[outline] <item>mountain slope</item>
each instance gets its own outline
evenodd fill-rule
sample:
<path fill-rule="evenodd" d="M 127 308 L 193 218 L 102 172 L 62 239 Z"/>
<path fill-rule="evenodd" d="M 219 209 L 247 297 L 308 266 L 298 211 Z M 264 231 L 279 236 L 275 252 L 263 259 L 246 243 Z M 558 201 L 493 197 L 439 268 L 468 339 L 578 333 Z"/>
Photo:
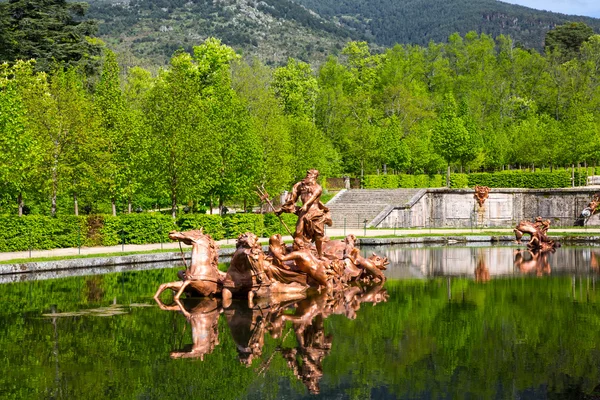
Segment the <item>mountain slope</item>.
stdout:
<path fill-rule="evenodd" d="M 526 47 L 542 50 L 545 33 L 556 26 L 569 21 L 581 21 L 592 27 L 596 32 L 600 32 L 600 19 L 573 16 L 537 10 L 494 0 L 311 0 L 294 0 L 301 4 L 312 9 L 322 16 L 367 36 L 371 40 L 382 45 L 391 46 L 397 43 L 412 43 L 425 45 L 431 40 L 438 42 L 446 40 L 451 33 L 458 32 L 464 34 L 472 30 L 489 34 L 495 37 L 501 34 L 509 34 L 516 42 L 520 42 Z"/>
<path fill-rule="evenodd" d="M 89 17 L 99 20 L 100 35 L 110 46 L 131 59 L 131 63 L 150 65 L 164 65 L 177 48 L 183 48 L 188 51 L 209 36 L 214 36 L 245 54 L 258 57 L 265 62 L 280 64 L 293 57 L 308 61 L 321 60 L 342 48 L 346 41 L 363 37 L 359 33 L 350 31 L 319 16 L 306 8 L 288 0 L 145 0 L 138 0 L 117 2 L 101 0 L 92 0 L 90 4 Z"/>
<path fill-rule="evenodd" d="M 526 47 L 542 50 L 545 33 L 557 25 L 570 21 L 581 21 L 591 26 L 596 32 L 600 32 L 600 19 L 570 16 L 537 10 L 492 0 L 208 0 L 91 0 L 89 16 L 99 20 L 100 35 L 109 45 L 120 53 L 126 64 L 153 66 L 165 64 L 177 48 L 189 50 L 207 37 L 214 36 L 248 56 L 256 56 L 268 64 L 282 64 L 290 57 L 312 62 L 322 61 L 330 54 L 337 54 L 348 40 L 367 40 L 377 46 L 391 46 L 397 43 L 411 43 L 425 45 L 431 40 L 442 43 L 454 32 L 464 34 L 472 30 L 492 35 L 507 34 Z"/>

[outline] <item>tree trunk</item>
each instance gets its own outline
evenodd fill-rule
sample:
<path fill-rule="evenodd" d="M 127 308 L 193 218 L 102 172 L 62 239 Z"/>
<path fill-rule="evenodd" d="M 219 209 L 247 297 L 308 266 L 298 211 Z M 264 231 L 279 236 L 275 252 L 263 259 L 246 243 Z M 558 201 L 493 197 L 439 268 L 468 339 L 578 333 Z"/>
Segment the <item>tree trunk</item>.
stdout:
<path fill-rule="evenodd" d="M 22 192 L 19 192 L 17 202 L 18 200 L 18 215 L 20 218 L 23 214 L 23 208 L 24 204 L 22 194 Z"/>
<path fill-rule="evenodd" d="M 575 187 L 575 182 L 574 177 L 575 167 L 573 163 L 572 165 L 572 169 L 571 173 L 572 171 L 571 177 L 572 183 L 572 187 Z"/>
<path fill-rule="evenodd" d="M 224 204 L 223 197 L 221 196 L 219 196 L 219 214 L 222 215 L 223 215 L 223 208 Z"/>
<path fill-rule="evenodd" d="M 75 193 L 73 194 L 74 208 L 74 212 L 75 216 L 79 216 L 78 203 L 77 193 Z"/>
<path fill-rule="evenodd" d="M 51 199 L 51 215 L 52 217 L 56 216 L 57 206 L 57 195 L 56 190 L 54 187 L 52 192 Z"/>
<path fill-rule="evenodd" d="M 214 214 L 213 213 L 213 199 L 211 195 L 210 200 L 210 215 Z"/>
<path fill-rule="evenodd" d="M 446 183 L 446 187 L 449 188 L 450 188 L 450 165 L 449 163 L 447 168 Z"/>
<path fill-rule="evenodd" d="M 171 200 L 172 201 L 171 208 L 172 206 L 171 210 L 172 218 L 175 219 L 176 219 L 177 207 L 177 198 L 175 193 L 172 193 Z"/>
<path fill-rule="evenodd" d="M 132 212 L 132 202 L 131 195 L 128 199 L 128 214 L 131 214 Z"/>
<path fill-rule="evenodd" d="M 112 215 L 115 216 L 116 216 L 116 201 L 113 197 L 111 200 L 112 211 Z"/>
<path fill-rule="evenodd" d="M 243 205 L 244 209 L 244 213 L 248 212 L 247 211 L 247 201 L 244 197 Z"/>

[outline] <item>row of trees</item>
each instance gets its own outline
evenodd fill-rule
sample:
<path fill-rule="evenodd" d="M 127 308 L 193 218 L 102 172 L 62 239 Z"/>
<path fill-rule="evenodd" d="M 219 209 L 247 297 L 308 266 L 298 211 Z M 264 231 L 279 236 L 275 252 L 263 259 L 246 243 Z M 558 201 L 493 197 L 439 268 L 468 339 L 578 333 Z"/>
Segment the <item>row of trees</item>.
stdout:
<path fill-rule="evenodd" d="M 113 209 L 132 210 L 141 199 L 168 199 L 174 215 L 179 204 L 236 201 L 255 201 L 254 185 L 264 185 L 273 195 L 287 188 L 310 168 L 318 168 L 324 176 L 371 174 L 383 169 L 414 173 L 436 173 L 451 165 L 472 170 L 497 170 L 509 165 L 555 166 L 576 163 L 596 163 L 600 157 L 600 36 L 590 35 L 574 48 L 558 38 L 553 50 L 545 55 L 516 47 L 508 37 L 500 36 L 495 40 L 484 34 L 469 33 L 465 37 L 455 34 L 445 43 L 431 43 L 426 47 L 400 44 L 382 54 L 373 54 L 365 42 L 349 42 L 340 58 L 332 57 L 315 72 L 309 64 L 291 59 L 285 66 L 270 68 L 257 61 L 247 62 L 217 39 L 208 39 L 191 53 L 176 51 L 168 68 L 154 75 L 138 67 L 121 72 L 115 54 L 106 49 L 100 75 L 85 75 L 80 68 L 57 65 L 48 73 L 36 71 L 34 60 L 1 65 L 0 75 L 0 177 L 5 205 L 38 204 L 41 213 L 78 212 L 81 201 L 88 211 L 104 201 Z"/>

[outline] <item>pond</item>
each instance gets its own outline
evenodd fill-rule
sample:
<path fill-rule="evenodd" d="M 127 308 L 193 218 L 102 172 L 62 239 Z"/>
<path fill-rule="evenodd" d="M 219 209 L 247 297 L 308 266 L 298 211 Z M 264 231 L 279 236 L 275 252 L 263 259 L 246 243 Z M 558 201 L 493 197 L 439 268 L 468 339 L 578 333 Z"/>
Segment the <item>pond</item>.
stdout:
<path fill-rule="evenodd" d="M 176 279 L 176 269 L 155 269 L 0 284 L 0 323 L 1 397 L 9 399 L 180 399 L 187 398 L 220 399 L 339 398 L 343 399 L 518 398 L 598 398 L 600 394 L 600 296 L 597 281 L 600 248 L 564 247 L 541 258 L 513 247 L 446 247 L 434 248 L 393 247 L 362 249 L 386 255 L 392 260 L 385 287 L 353 288 L 334 297 L 316 293 L 304 299 L 277 298 L 270 303 L 259 302 L 251 309 L 241 301 L 224 310 L 217 301 L 192 299 L 182 302 L 186 316 L 177 305 L 160 309 L 151 297 L 159 284 Z"/>

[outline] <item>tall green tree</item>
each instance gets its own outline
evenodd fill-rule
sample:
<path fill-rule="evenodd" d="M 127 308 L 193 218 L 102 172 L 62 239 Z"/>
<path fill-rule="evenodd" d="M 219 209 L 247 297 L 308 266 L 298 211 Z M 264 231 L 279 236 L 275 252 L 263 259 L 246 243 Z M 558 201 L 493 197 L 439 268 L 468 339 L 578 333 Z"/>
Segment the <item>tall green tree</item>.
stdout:
<path fill-rule="evenodd" d="M 292 151 L 290 139 L 289 124 L 271 88 L 272 76 L 271 70 L 256 59 L 250 64 L 239 61 L 233 65 L 232 86 L 245 105 L 251 119 L 251 127 L 259 136 L 262 155 L 258 175 L 258 184 L 263 185 L 269 193 L 278 193 L 288 188 L 292 180 Z"/>
<path fill-rule="evenodd" d="M 588 40 L 594 33 L 593 29 L 584 23 L 582 22 L 571 22 L 561 25 L 560 25 L 546 33 L 544 47 L 547 52 L 557 52 L 563 61 L 567 61 L 577 57 L 579 54 L 580 48 L 584 42 Z"/>
<path fill-rule="evenodd" d="M 87 7 L 87 3 L 75 2 L 68 2 L 64 0 L 11 0 L 0 4 L 0 61 L 14 61 L 20 59 L 36 59 L 36 70 L 49 72 L 55 62 L 81 66 L 89 73 L 95 70 L 103 44 L 99 41 L 91 38 L 97 31 L 97 26 L 95 20 L 83 19 Z"/>
<path fill-rule="evenodd" d="M 19 62 L 10 68 L 7 63 L 0 65 L 0 181 L 3 182 L 4 190 L 12 200 L 16 200 L 19 216 L 23 216 L 24 196 L 27 192 L 31 193 L 34 189 L 32 182 L 37 170 L 39 161 L 38 142 L 36 136 L 28 124 L 27 115 L 27 109 L 22 97 L 32 88 L 28 87 L 34 82 L 31 62 Z"/>
<path fill-rule="evenodd" d="M 29 99 L 28 114 L 40 144 L 41 168 L 40 172 L 43 179 L 43 188 L 50 198 L 50 213 L 53 217 L 57 211 L 57 197 L 60 190 L 72 193 L 85 180 L 91 180 L 95 179 L 79 167 L 80 158 L 76 149 L 86 148 L 86 142 L 98 132 L 97 117 L 91 99 L 84 86 L 84 77 L 74 68 L 65 69 L 58 66 L 50 76 L 49 82 L 43 82 L 44 74 L 39 78 L 42 79 L 39 95 Z"/>
<path fill-rule="evenodd" d="M 104 153 L 102 159 L 103 181 L 111 201 L 113 215 L 116 215 L 116 203 L 118 198 L 125 198 L 128 204 L 128 212 L 131 213 L 132 207 L 132 199 L 140 184 L 138 177 L 140 171 L 135 168 L 146 154 L 144 144 L 139 133 L 139 125 L 135 123 L 133 112 L 126 100 L 120 80 L 120 70 L 115 54 L 107 49 L 100 80 L 95 91 L 95 103 L 98 109 L 101 119 L 103 143 L 102 149 Z"/>

